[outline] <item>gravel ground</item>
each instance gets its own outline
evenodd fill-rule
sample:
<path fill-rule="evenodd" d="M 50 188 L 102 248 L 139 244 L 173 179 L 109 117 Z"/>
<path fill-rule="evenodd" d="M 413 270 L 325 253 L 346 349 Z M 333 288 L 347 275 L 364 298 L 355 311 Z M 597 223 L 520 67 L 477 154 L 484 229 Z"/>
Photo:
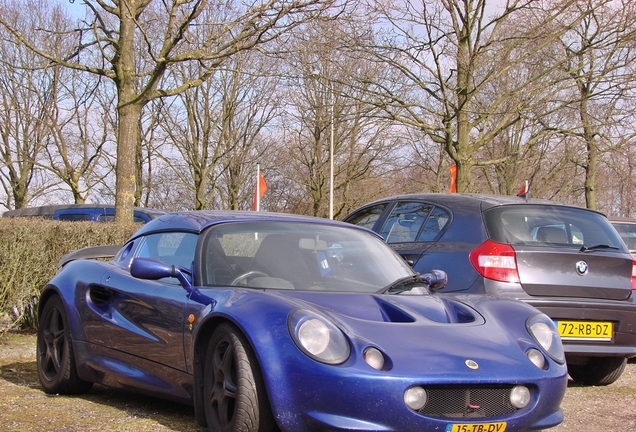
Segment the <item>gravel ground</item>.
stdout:
<path fill-rule="evenodd" d="M 182 431 L 205 432 L 196 424 L 192 408 L 148 397 L 113 390 L 97 385 L 86 395 L 71 397 L 47 395 L 41 390 L 38 382 L 35 359 L 35 335 L 16 332 L 8 332 L 0 337 L 0 430 L 5 431 Z M 629 363 L 623 376 L 614 384 L 603 387 L 583 387 L 570 382 L 562 407 L 565 415 L 565 422 L 549 431 L 554 432 L 574 431 L 579 432 L 595 432 L 599 431 L 628 432 L 636 431 L 636 363 Z"/>

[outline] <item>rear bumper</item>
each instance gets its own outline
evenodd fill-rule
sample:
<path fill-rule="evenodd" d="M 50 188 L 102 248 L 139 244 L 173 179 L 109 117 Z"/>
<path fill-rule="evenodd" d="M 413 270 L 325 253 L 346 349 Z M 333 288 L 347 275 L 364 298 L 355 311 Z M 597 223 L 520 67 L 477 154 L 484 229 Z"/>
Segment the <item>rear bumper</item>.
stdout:
<path fill-rule="evenodd" d="M 520 299 L 535 307 L 555 320 L 604 321 L 614 323 L 614 333 L 611 341 L 581 341 L 563 340 L 564 351 L 570 355 L 593 356 L 607 356 L 636 357 L 636 304 L 633 299 L 629 302 L 621 301 L 609 301 L 565 298 L 545 299 L 535 299 L 522 298 Z"/>

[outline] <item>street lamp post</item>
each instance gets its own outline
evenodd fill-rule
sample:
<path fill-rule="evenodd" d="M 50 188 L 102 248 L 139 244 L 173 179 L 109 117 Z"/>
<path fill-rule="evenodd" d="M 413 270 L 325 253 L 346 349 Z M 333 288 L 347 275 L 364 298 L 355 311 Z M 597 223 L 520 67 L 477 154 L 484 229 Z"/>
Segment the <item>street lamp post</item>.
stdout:
<path fill-rule="evenodd" d="M 330 167 L 329 178 L 329 219 L 333 219 L 334 184 L 334 117 L 334 111 L 335 99 L 331 81 L 325 76 L 311 69 L 311 76 L 316 79 L 324 91 L 322 79 L 324 78 L 327 82 L 327 86 L 330 109 L 330 140 L 329 163 Z"/>
<path fill-rule="evenodd" d="M 334 187 L 334 108 L 335 102 L 331 82 L 329 88 L 331 106 L 330 121 L 331 125 L 330 130 L 330 172 L 329 195 L 329 219 L 333 220 L 333 209 Z"/>

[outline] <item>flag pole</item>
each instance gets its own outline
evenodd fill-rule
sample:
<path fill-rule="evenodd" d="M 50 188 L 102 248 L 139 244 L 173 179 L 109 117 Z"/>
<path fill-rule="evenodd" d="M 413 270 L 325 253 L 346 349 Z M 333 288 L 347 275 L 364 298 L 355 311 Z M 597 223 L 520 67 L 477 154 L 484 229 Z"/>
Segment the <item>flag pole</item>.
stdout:
<path fill-rule="evenodd" d="M 257 163 L 256 182 L 256 206 L 255 211 L 260 211 L 260 165 L 261 164 Z"/>

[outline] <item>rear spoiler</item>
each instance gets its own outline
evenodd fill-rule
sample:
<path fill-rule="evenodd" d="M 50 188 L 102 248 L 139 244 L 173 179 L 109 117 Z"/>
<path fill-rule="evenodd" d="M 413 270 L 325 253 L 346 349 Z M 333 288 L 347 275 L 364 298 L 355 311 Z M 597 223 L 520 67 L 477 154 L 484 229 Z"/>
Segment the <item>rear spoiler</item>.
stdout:
<path fill-rule="evenodd" d="M 58 261 L 58 269 L 60 269 L 70 262 L 75 260 L 84 259 L 112 258 L 118 253 L 122 246 L 120 245 L 108 245 L 104 246 L 96 246 L 83 248 L 66 254 Z"/>

